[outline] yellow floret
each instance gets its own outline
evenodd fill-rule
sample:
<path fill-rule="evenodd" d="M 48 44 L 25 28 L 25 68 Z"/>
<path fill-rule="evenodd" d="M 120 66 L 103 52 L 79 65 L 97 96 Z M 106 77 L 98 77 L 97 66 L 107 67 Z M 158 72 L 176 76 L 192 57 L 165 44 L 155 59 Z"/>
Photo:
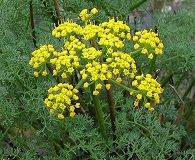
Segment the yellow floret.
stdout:
<path fill-rule="evenodd" d="M 75 112 L 70 112 L 70 117 L 73 117 L 77 114 Z"/>
<path fill-rule="evenodd" d="M 48 72 L 46 70 L 42 72 L 43 77 L 44 76 L 48 75 Z"/>
<path fill-rule="evenodd" d="M 136 43 L 134 46 L 134 49 L 136 49 L 140 48 L 140 45 Z"/>
<path fill-rule="evenodd" d="M 142 98 L 142 94 L 139 94 L 136 96 L 138 100 L 141 100 Z"/>
<path fill-rule="evenodd" d="M 98 10 L 95 8 L 94 8 L 89 12 L 94 15 L 94 14 L 98 13 Z"/>
<path fill-rule="evenodd" d="M 150 103 L 149 102 L 145 104 L 146 109 L 147 108 L 150 108 Z"/>
<path fill-rule="evenodd" d="M 58 114 L 58 119 L 64 119 L 64 115 L 62 114 Z"/>
<path fill-rule="evenodd" d="M 93 90 L 93 95 L 98 95 L 99 93 L 99 91 L 95 90 L 94 92 Z"/>
<path fill-rule="evenodd" d="M 111 84 L 106 84 L 106 88 L 108 91 L 111 87 Z"/>
<path fill-rule="evenodd" d="M 35 71 L 34 74 L 35 77 L 38 77 L 39 76 L 39 72 Z"/>
<path fill-rule="evenodd" d="M 96 89 L 101 89 L 102 87 L 102 83 L 101 85 L 100 83 L 96 85 Z"/>
<path fill-rule="evenodd" d="M 80 103 L 76 103 L 75 108 L 80 108 Z"/>

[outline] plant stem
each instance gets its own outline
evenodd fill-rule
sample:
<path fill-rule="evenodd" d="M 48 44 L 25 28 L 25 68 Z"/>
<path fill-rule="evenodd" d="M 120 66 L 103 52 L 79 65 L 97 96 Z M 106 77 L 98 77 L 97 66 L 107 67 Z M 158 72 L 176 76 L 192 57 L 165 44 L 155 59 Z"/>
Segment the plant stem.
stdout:
<path fill-rule="evenodd" d="M 105 126 L 103 115 L 102 110 L 100 104 L 100 102 L 97 95 L 93 95 L 93 91 L 95 90 L 95 83 L 94 83 L 90 86 L 91 92 L 91 93 L 93 100 L 95 108 L 97 115 L 98 120 L 100 128 L 100 130 L 101 134 L 104 139 L 107 139 L 106 127 Z"/>
<path fill-rule="evenodd" d="M 109 106 L 110 115 L 111 123 L 112 130 L 114 133 L 116 129 L 115 120 L 115 110 L 113 98 L 112 94 L 111 89 L 107 90 L 106 88 L 107 97 Z M 106 80 L 104 81 L 105 85 L 108 84 L 110 84 L 108 80 Z"/>
<path fill-rule="evenodd" d="M 184 114 L 185 103 L 175 88 L 175 87 L 169 84 L 169 85 L 175 92 L 175 93 L 180 100 L 181 102 L 181 106 L 180 106 L 178 111 L 178 115 L 175 121 L 175 124 L 178 125 L 178 124 L 182 118 Z"/>
<path fill-rule="evenodd" d="M 49 14 L 47 15 L 51 18 L 52 22 L 56 25 L 54 26 L 58 26 L 58 19 L 56 15 L 54 14 L 54 10 L 50 9 L 52 7 L 53 9 L 53 6 L 48 6 L 47 1 L 40 1 L 44 6 L 45 8 L 46 14 Z"/>
<path fill-rule="evenodd" d="M 135 58 L 139 56 L 140 54 L 141 56 L 140 51 L 141 53 L 141 49 L 137 49 L 139 50 L 136 50 L 130 53 L 133 58 Z"/>
<path fill-rule="evenodd" d="M 51 64 L 47 63 L 46 66 L 50 72 L 52 74 L 53 74 L 53 70 L 54 70 Z M 57 83 L 60 83 L 61 81 L 61 79 L 59 75 L 55 76 L 52 77 L 56 78 Z"/>
<path fill-rule="evenodd" d="M 173 75 L 173 73 L 170 73 L 161 83 L 161 87 L 163 87 L 169 82 Z"/>
<path fill-rule="evenodd" d="M 86 80 L 85 79 L 81 79 L 75 87 L 75 89 L 79 89 L 81 86 Z"/>
<path fill-rule="evenodd" d="M 54 0 L 54 4 L 57 17 L 58 20 L 60 20 L 60 11 L 58 3 L 58 0 Z"/>
<path fill-rule="evenodd" d="M 3 139 L 8 132 L 9 130 L 12 126 L 12 125 L 8 127 L 4 132 L 4 134 L 3 132 L 0 138 L 0 143 L 1 143 Z"/>
<path fill-rule="evenodd" d="M 113 133 L 114 133 L 116 129 L 115 120 L 115 111 L 113 98 L 112 94 L 111 89 L 107 90 L 106 88 L 106 92 L 108 101 L 109 110 L 110 114 L 111 125 Z M 94 47 L 95 48 L 97 49 L 95 50 L 99 50 L 99 48 L 96 42 L 94 40 L 92 43 Z M 107 85 L 105 84 L 109 84 L 111 83 L 107 80 L 104 80 L 104 84 Z M 101 58 L 100 61 L 100 63 L 103 63 L 103 58 Z M 115 137 L 112 138 L 115 140 Z"/>
<path fill-rule="evenodd" d="M 185 99 L 186 97 L 192 89 L 195 83 L 195 80 L 193 80 L 190 85 L 189 85 L 187 89 L 182 97 L 182 99 Z"/>
<path fill-rule="evenodd" d="M 130 7 L 130 11 L 132 11 L 136 8 L 138 7 L 142 4 L 148 0 L 140 0 L 138 1 Z"/>
<path fill-rule="evenodd" d="M 30 12 L 30 19 L 32 32 L 33 42 L 35 47 L 37 47 L 37 44 L 35 31 L 34 20 L 33 13 L 33 9 L 32 0 L 30 0 L 30 6 L 29 4 Z"/>
<path fill-rule="evenodd" d="M 153 71 L 154 73 L 156 61 L 157 56 L 156 53 L 151 61 L 149 71 L 148 73 L 152 75 Z"/>
<path fill-rule="evenodd" d="M 1 6 L 3 2 L 3 0 L 1 0 L 0 5 Z"/>
<path fill-rule="evenodd" d="M 113 84 L 117 85 L 127 91 L 130 92 L 137 93 L 135 92 L 139 93 L 140 91 L 135 90 L 128 87 L 122 84 L 117 82 L 112 79 L 109 79 L 109 83 L 110 82 Z"/>

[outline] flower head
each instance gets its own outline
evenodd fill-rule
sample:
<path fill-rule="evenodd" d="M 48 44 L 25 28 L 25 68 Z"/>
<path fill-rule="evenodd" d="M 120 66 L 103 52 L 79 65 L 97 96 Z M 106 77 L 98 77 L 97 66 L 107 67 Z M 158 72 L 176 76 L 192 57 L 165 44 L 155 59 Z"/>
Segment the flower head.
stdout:
<path fill-rule="evenodd" d="M 139 31 L 135 33 L 135 36 L 133 36 L 133 41 L 137 42 L 136 43 L 134 46 L 134 49 L 137 49 L 141 47 L 142 48 L 141 53 L 144 54 L 148 54 L 148 58 L 151 59 L 153 59 L 154 55 L 157 54 L 162 54 L 163 52 L 164 45 L 163 44 L 159 38 L 157 33 L 154 32 L 150 30 L 151 31 L 145 30 L 141 31 Z"/>
<path fill-rule="evenodd" d="M 62 113 L 64 112 L 66 113 L 67 111 L 71 113 L 71 117 L 76 114 L 73 114 L 75 108 L 79 108 L 81 104 L 77 103 L 73 105 L 72 102 L 78 100 L 78 96 L 76 95 L 78 92 L 78 90 L 76 89 L 71 85 L 67 83 L 59 83 L 57 86 L 53 87 L 51 87 L 48 91 L 49 95 L 48 98 L 44 99 L 46 100 L 44 101 L 47 107 L 50 108 L 50 113 L 53 114 L 56 112 L 61 112 L 58 114 L 58 118 L 61 119 L 65 118 L 64 117 Z"/>
<path fill-rule="evenodd" d="M 149 99 L 155 103 L 155 104 L 159 104 L 160 102 L 160 95 L 163 91 L 163 90 L 160 85 L 156 80 L 155 78 L 154 80 L 150 74 L 146 74 L 146 76 L 142 75 L 141 76 L 137 76 L 136 75 L 135 80 L 132 81 L 132 86 L 137 88 L 139 91 L 139 93 L 135 92 L 136 93 L 132 92 L 132 96 L 134 93 L 136 96 L 136 101 L 138 101 L 142 99 Z M 145 105 L 146 108 L 148 108 L 148 110 L 152 111 L 155 109 L 152 107 L 150 107 L 150 103 L 148 102 L 146 102 Z M 143 98 L 144 97 L 146 98 Z"/>
<path fill-rule="evenodd" d="M 44 101 L 50 112 L 50 114 L 57 114 L 58 119 L 63 119 L 67 116 L 74 117 L 76 108 L 80 108 L 80 103 L 76 103 L 79 99 L 78 92 L 78 84 L 75 89 L 72 84 L 66 83 L 72 79 L 73 74 L 78 74 L 78 79 L 81 79 L 79 85 L 86 89 L 93 83 L 95 87 L 92 93 L 94 96 L 98 96 L 103 88 L 110 91 L 111 85 L 106 82 L 112 79 L 120 86 L 121 86 L 128 81 L 134 89 L 130 90 L 130 95 L 135 97 L 134 106 L 137 107 L 143 99 L 146 108 L 150 111 L 154 110 L 150 103 L 155 104 L 160 103 L 160 95 L 163 90 L 158 82 L 149 74 L 136 75 L 137 71 L 136 63 L 132 53 L 122 48 L 131 40 L 136 43 L 133 46 L 136 51 L 135 53 L 141 52 L 143 54 L 147 55 L 149 59 L 153 59 L 155 55 L 163 53 L 164 46 L 156 33 L 145 30 L 136 32 L 134 36 L 131 36 L 130 27 L 125 23 L 117 18 L 112 18 L 98 25 L 91 21 L 92 16 L 98 13 L 98 9 L 94 8 L 89 11 L 88 9 L 83 9 L 79 15 L 79 19 L 83 21 L 85 25 L 81 26 L 71 19 L 64 21 L 52 30 L 52 34 L 54 37 L 63 39 L 64 43 L 60 51 L 55 50 L 53 45 L 43 45 L 38 49 L 32 52 L 32 57 L 28 63 L 35 69 L 34 74 L 35 77 L 39 77 L 39 75 L 45 76 L 49 74 L 46 68 L 50 63 L 52 69 L 51 74 L 54 76 L 59 76 L 59 78 L 62 82 L 48 90 L 48 96 Z M 103 81 L 107 83 L 103 85 Z"/>

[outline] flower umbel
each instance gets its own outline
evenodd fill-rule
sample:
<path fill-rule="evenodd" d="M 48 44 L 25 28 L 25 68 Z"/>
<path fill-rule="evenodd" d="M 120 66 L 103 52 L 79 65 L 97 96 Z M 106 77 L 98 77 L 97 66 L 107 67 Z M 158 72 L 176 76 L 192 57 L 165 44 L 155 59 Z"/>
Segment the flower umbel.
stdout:
<path fill-rule="evenodd" d="M 76 95 L 79 91 L 76 89 L 71 85 L 67 83 L 59 83 L 57 86 L 53 87 L 52 87 L 48 90 L 49 96 L 48 94 L 48 98 L 44 99 L 46 100 L 44 101 L 47 107 L 50 108 L 50 113 L 54 114 L 54 112 L 56 112 L 58 113 L 58 117 L 59 119 L 63 119 L 65 113 L 69 112 L 70 116 L 73 117 L 75 116 L 74 108 L 79 108 L 79 103 L 73 104 L 72 104 L 73 102 L 78 100 L 80 98 Z"/>
<path fill-rule="evenodd" d="M 161 55 L 163 52 L 164 45 L 163 44 L 158 36 L 158 34 L 150 30 L 151 31 L 144 30 L 143 31 L 139 31 L 135 33 L 135 36 L 133 36 L 133 41 L 135 41 L 136 42 L 134 46 L 134 50 L 135 48 L 136 50 L 140 48 L 140 47 L 142 48 L 141 53 L 143 54 L 147 54 L 149 59 L 153 59 L 153 58 L 155 54 L 157 55 Z"/>
<path fill-rule="evenodd" d="M 140 76 L 136 76 L 134 80 L 132 82 L 132 86 L 136 87 L 140 92 L 136 96 L 137 99 L 135 100 L 137 101 L 141 100 L 144 97 L 142 96 L 147 97 L 144 99 L 149 99 L 153 101 L 154 101 L 155 104 L 159 104 L 160 102 L 160 95 L 163 91 L 160 84 L 155 80 L 157 79 L 153 79 L 151 75 L 150 74 L 146 74 L 146 76 L 142 75 Z M 152 111 L 155 109 L 149 105 L 151 104 L 145 100 L 145 106 L 148 110 Z M 152 108 L 154 109 L 151 109 Z"/>
<path fill-rule="evenodd" d="M 52 75 L 59 78 L 61 83 L 53 87 L 48 90 L 48 96 L 44 101 L 49 110 L 50 114 L 57 114 L 58 119 L 63 119 L 68 116 L 73 117 L 76 115 L 75 109 L 80 107 L 78 92 L 80 87 L 86 91 L 90 87 L 92 97 L 98 98 L 98 96 L 104 88 L 109 92 L 113 87 L 108 82 L 113 79 L 115 85 L 122 86 L 128 81 L 131 85 L 132 89 L 126 86 L 123 88 L 130 92 L 130 95 L 135 97 L 134 106 L 136 107 L 143 103 L 140 101 L 144 101 L 145 106 L 149 111 L 153 111 L 155 109 L 150 105 L 159 104 L 160 102 L 160 95 L 163 91 L 159 83 L 149 74 L 137 75 L 137 64 L 133 56 L 133 53 L 126 49 L 123 49 L 126 44 L 135 42 L 134 47 L 135 51 L 148 56 L 149 59 L 153 59 L 153 57 L 159 54 L 162 54 L 164 46 L 157 34 L 151 31 L 144 30 L 136 32 L 132 38 L 130 31 L 130 27 L 124 22 L 114 18 L 112 18 L 98 25 L 91 21 L 92 16 L 98 13 L 98 9 L 94 8 L 89 11 L 85 9 L 80 12 L 79 17 L 82 22 L 78 24 L 75 22 L 72 20 L 68 19 L 53 29 L 52 34 L 55 38 L 60 38 L 64 40 L 63 46 L 59 51 L 55 50 L 53 45 L 43 45 L 38 49 L 32 52 L 32 57 L 28 63 L 34 68 L 34 77 Z M 47 64 L 51 65 L 52 70 L 47 68 Z M 74 75 L 77 75 L 77 79 L 74 79 Z M 48 74 L 50 70 L 52 73 Z"/>

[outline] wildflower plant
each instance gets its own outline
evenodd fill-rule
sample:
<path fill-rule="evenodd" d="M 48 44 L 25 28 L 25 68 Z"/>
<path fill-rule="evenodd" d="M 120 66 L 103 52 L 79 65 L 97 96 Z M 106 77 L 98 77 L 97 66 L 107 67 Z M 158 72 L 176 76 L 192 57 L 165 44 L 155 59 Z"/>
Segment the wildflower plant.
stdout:
<path fill-rule="evenodd" d="M 111 18 L 107 21 L 96 25 L 95 21 L 90 21 L 90 19 L 93 15 L 98 13 L 98 9 L 94 8 L 90 12 L 86 9 L 81 11 L 77 22 L 70 19 L 63 21 L 57 26 L 55 26 L 51 35 L 65 42 L 60 51 L 55 49 L 56 48 L 52 44 L 39 46 L 40 48 L 32 52 L 32 56 L 29 63 L 34 69 L 34 74 L 36 77 L 49 75 L 49 71 L 53 76 L 57 76 L 60 78 L 61 82 L 48 90 L 48 96 L 45 100 L 45 105 L 49 108 L 50 114 L 58 113 L 57 114 L 58 119 L 63 119 L 67 116 L 73 117 L 76 115 L 75 108 L 85 107 L 86 106 L 81 106 L 80 101 L 82 95 L 79 90 L 90 88 L 93 101 L 97 113 L 101 131 L 105 138 L 105 127 L 102 118 L 102 111 L 98 96 L 101 92 L 104 89 L 111 93 L 111 90 L 114 85 L 120 87 L 128 92 L 130 96 L 135 100 L 132 106 L 136 107 L 143 104 L 149 111 L 153 111 L 155 109 L 155 105 L 160 103 L 160 95 L 163 91 L 160 84 L 157 81 L 150 73 L 142 73 L 139 75 L 136 62 L 135 55 L 141 56 L 143 54 L 147 55 L 146 59 L 151 63 L 155 63 L 155 57 L 158 55 L 163 53 L 163 44 L 157 34 L 151 30 L 145 30 L 136 32 L 134 36 L 131 35 L 130 27 L 124 22 L 116 18 Z M 134 49 L 130 52 L 124 52 L 123 49 L 128 42 L 134 45 Z M 78 82 L 71 82 L 73 75 L 76 75 Z M 52 66 L 52 70 L 48 70 L 48 65 Z M 108 101 L 111 100 L 112 96 L 108 97 Z"/>
<path fill-rule="evenodd" d="M 137 7 L 140 2 L 144 3 L 145 0 L 131 1 L 122 0 L 118 1 L 109 0 L 101 1 L 76 0 L 58 1 L 58 5 L 52 1 L 19 1 L 1 1 L 0 8 L 2 15 L 1 21 L 0 62 L 1 69 L 0 76 L 0 123 L 0 159 L 106 159 L 120 160 L 129 159 L 194 159 L 195 152 L 194 131 L 194 78 L 193 74 L 194 68 L 194 47 L 193 43 L 194 23 L 194 7 L 193 3 L 185 1 L 181 9 L 174 14 L 154 11 L 152 15 L 154 24 L 158 25 L 159 33 L 151 30 L 138 30 L 139 21 L 135 24 L 129 24 L 127 15 L 134 9 L 139 11 L 149 6 Z M 130 31 L 119 27 L 121 23 L 131 27 Z M 79 15 L 80 8 L 87 8 L 83 13 Z M 160 75 L 155 72 L 156 68 L 160 68 Z M 146 1 L 146 6 L 153 2 Z M 59 38 L 50 35 L 55 33 Z M 162 50 L 161 42 L 165 46 Z M 91 11 L 93 7 L 99 8 Z M 163 57 L 160 52 L 154 51 L 162 51 Z M 65 20 L 61 20 L 63 16 Z"/>

